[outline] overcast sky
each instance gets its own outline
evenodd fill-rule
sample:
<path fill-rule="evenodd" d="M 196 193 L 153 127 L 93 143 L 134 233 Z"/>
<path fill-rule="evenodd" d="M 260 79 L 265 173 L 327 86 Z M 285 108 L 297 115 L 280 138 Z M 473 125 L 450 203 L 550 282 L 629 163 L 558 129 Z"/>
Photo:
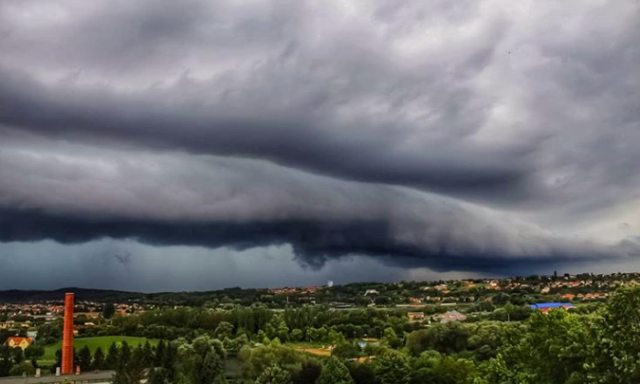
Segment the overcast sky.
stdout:
<path fill-rule="evenodd" d="M 640 270 L 640 4 L 637 0 L 486 1 L 306 1 L 302 0 L 138 1 L 24 0 L 0 2 L 0 288 L 52 288 L 78 286 L 149 291 L 320 284 L 331 278 L 340 284 L 353 281 L 430 279 L 578 271 Z"/>

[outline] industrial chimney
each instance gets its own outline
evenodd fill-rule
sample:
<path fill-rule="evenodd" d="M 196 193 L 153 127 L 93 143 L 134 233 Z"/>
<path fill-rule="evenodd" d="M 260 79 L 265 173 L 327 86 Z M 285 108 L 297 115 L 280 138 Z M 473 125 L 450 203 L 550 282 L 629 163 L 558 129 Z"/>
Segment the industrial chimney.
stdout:
<path fill-rule="evenodd" d="M 74 348 L 73 343 L 74 331 L 73 327 L 74 307 L 74 293 L 66 293 L 65 298 L 64 321 L 63 341 L 62 348 L 62 366 L 61 373 L 64 375 L 74 373 Z"/>

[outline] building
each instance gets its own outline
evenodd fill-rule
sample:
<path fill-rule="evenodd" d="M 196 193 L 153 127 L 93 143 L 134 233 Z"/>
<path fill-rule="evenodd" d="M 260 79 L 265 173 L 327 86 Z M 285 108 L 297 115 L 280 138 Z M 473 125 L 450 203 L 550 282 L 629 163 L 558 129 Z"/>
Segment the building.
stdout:
<path fill-rule="evenodd" d="M 23 351 L 27 348 L 32 344 L 34 340 L 32 338 L 28 337 L 9 337 L 6 342 L 6 345 L 10 347 L 11 348 L 21 348 Z"/>
<path fill-rule="evenodd" d="M 423 321 L 425 318 L 425 314 L 422 312 L 408 312 L 407 315 L 410 322 Z"/>
<path fill-rule="evenodd" d="M 446 312 L 438 317 L 440 317 L 440 322 L 442 323 L 446 323 L 454 321 L 462 321 L 466 320 L 467 316 L 461 313 L 456 310 Z"/>
<path fill-rule="evenodd" d="M 569 310 L 575 308 L 572 303 L 564 303 L 554 302 L 552 303 L 540 303 L 531 305 L 530 308 L 533 310 L 538 310 L 544 313 L 548 312 L 552 309 L 565 308 L 563 309 Z"/>
<path fill-rule="evenodd" d="M 67 293 L 65 296 L 64 321 L 62 351 L 62 363 L 61 372 L 63 375 L 68 374 L 74 374 L 74 346 L 73 348 L 74 328 L 73 320 L 74 318 L 74 293 Z"/>

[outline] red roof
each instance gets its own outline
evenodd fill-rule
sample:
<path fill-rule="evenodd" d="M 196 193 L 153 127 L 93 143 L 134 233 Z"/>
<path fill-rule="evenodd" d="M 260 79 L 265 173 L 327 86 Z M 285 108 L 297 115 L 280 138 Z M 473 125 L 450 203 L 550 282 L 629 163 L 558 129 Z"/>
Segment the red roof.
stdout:
<path fill-rule="evenodd" d="M 9 337 L 6 342 L 8 345 L 12 340 L 14 343 L 14 345 L 19 345 L 24 341 L 26 340 L 30 345 L 33 341 L 34 340 L 30 337 Z"/>

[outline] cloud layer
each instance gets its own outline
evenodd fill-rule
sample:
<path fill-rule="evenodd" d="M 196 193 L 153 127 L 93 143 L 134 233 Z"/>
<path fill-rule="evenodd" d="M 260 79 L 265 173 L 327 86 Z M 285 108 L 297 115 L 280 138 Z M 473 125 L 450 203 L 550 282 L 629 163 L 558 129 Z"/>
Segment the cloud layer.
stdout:
<path fill-rule="evenodd" d="M 232 1 L 175 3 L 142 1 L 83 2 L 57 0 L 0 3 L 0 242 L 52 239 L 64 243 L 80 243 L 102 238 L 133 239 L 158 246 L 189 245 L 243 249 L 289 244 L 300 261 L 319 268 L 329 258 L 348 255 L 390 256 L 443 270 L 491 270 L 504 266 L 572 260 L 637 257 L 636 234 L 640 221 L 634 214 L 638 201 L 640 146 L 640 49 L 640 6 L 634 1 L 511 2 L 499 0 L 466 3 L 443 1 L 370 2 Z"/>

